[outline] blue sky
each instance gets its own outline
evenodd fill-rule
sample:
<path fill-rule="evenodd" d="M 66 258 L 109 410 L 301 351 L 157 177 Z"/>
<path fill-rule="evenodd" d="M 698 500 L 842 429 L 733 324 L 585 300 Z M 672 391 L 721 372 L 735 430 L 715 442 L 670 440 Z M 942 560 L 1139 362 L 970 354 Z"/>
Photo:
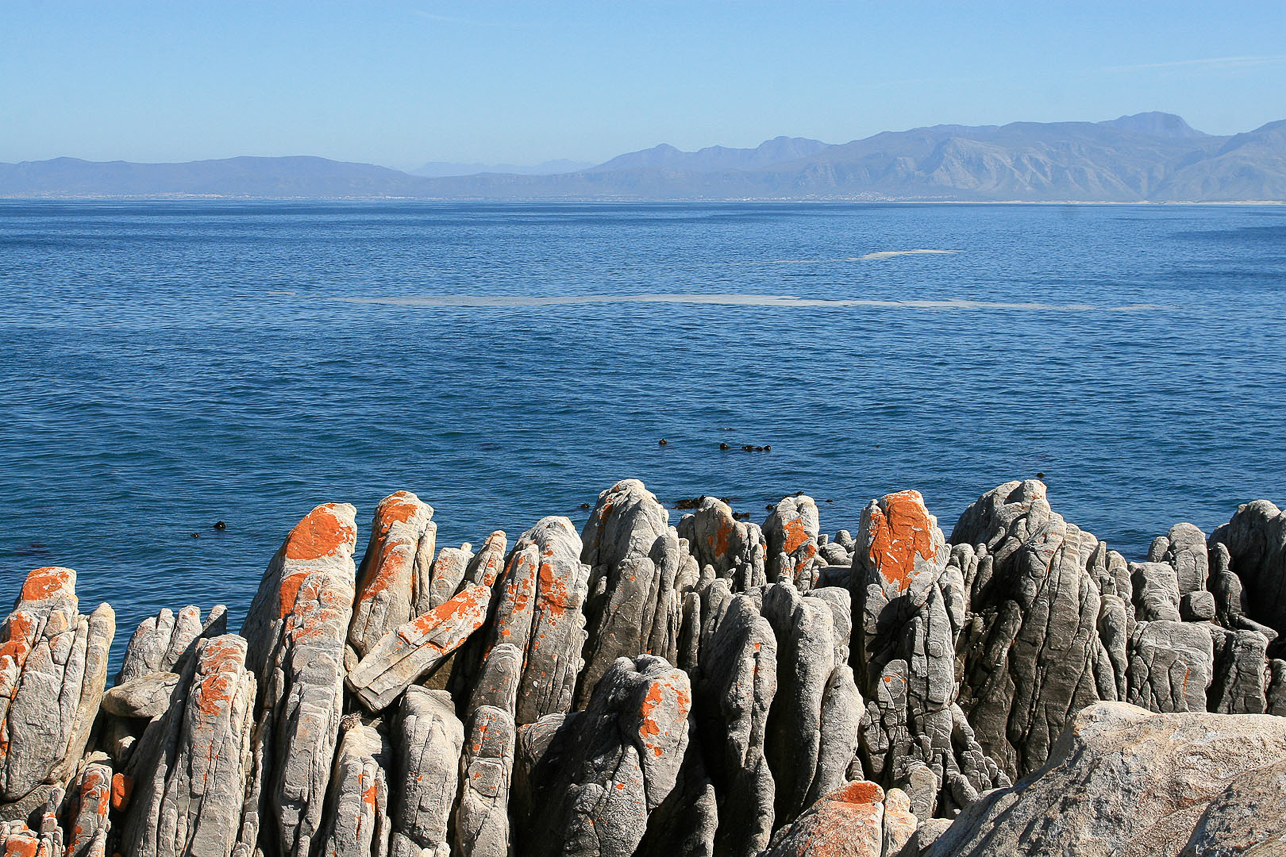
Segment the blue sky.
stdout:
<path fill-rule="evenodd" d="M 173 161 L 241 155 L 311 154 L 408 168 L 433 160 L 529 163 L 563 157 L 592 162 L 665 141 L 687 150 L 709 145 L 752 146 L 779 133 L 841 143 L 877 132 L 939 123 L 996 124 L 1013 121 L 1098 120 L 1149 110 L 1176 112 L 1207 133 L 1234 133 L 1286 117 L 1286 2 L 939 2 L 606 2 L 269 2 L 0 0 L 0 161 L 33 160 L 65 155 L 97 160 Z"/>

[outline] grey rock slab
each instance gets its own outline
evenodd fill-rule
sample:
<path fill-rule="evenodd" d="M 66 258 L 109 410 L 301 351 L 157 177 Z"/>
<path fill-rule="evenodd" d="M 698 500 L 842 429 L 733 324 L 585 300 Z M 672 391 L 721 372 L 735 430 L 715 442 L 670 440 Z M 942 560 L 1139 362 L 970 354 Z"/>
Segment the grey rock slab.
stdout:
<path fill-rule="evenodd" d="M 1206 711 L 1206 690 L 1212 682 L 1214 670 L 1214 649 L 1210 631 L 1199 624 L 1161 620 L 1149 622 L 1140 622 L 1131 640 L 1128 674 L 1128 702 L 1161 712 Z"/>
<path fill-rule="evenodd" d="M 167 857 L 190 854 L 230 855 L 239 836 L 250 761 L 250 741 L 256 685 L 254 675 L 245 667 L 247 641 L 233 634 L 199 641 L 194 658 L 187 664 L 171 708 L 149 726 L 125 773 L 133 779 L 133 791 L 122 829 L 122 852 L 137 857 Z"/>
<path fill-rule="evenodd" d="M 1211 545 L 1222 544 L 1228 552 L 1231 562 L 1231 570 L 1239 579 L 1246 592 L 1247 615 L 1280 632 L 1286 632 L 1286 512 L 1267 500 L 1257 500 L 1240 506 L 1228 523 L 1217 528 L 1211 535 Z"/>
<path fill-rule="evenodd" d="M 68 568 L 46 567 L 28 573 L 14 608 L 0 629 L 0 804 L 19 800 L 44 783 L 65 783 L 79 762 L 98 711 L 106 679 L 108 653 L 115 630 L 114 612 L 104 603 L 88 616 L 80 614 L 75 593 L 76 573 Z"/>
<path fill-rule="evenodd" d="M 511 712 L 489 705 L 482 705 L 475 709 L 470 718 L 459 770 L 460 797 L 455 819 L 454 845 L 460 857 L 507 857 L 510 845 L 509 797 L 512 780 L 516 740 L 515 725 Z"/>
<path fill-rule="evenodd" d="M 1130 563 L 1129 568 L 1131 573 L 1137 620 L 1142 621 L 1167 620 L 1165 621 L 1180 621 L 1180 591 L 1177 577 L 1173 568 L 1165 563 Z"/>
<path fill-rule="evenodd" d="M 678 528 L 678 535 L 689 542 L 691 552 L 700 567 L 711 566 L 718 577 L 730 579 L 735 592 L 766 584 L 766 540 L 759 525 L 735 520 L 730 506 L 717 498 L 705 497 L 694 512 L 681 518 Z"/>
<path fill-rule="evenodd" d="M 1230 714 L 1264 714 L 1268 705 L 1266 695 L 1268 664 L 1266 653 L 1269 642 L 1261 633 L 1248 630 L 1229 631 L 1215 626 L 1208 626 L 1214 642 L 1214 673 L 1208 695 L 1208 711 Z"/>
<path fill-rule="evenodd" d="M 110 714 L 121 717 L 149 719 L 161 715 L 169 708 L 172 696 L 179 682 L 180 674 L 168 672 L 155 672 L 138 676 L 108 690 L 103 696 L 102 709 Z"/>
<path fill-rule="evenodd" d="M 370 725 L 357 723 L 342 734 L 334 763 L 324 815 L 326 822 L 319 844 L 318 853 L 327 857 L 387 857 L 392 827 L 389 816 L 389 788 L 390 748 L 378 730 Z"/>
<path fill-rule="evenodd" d="M 775 506 L 762 528 L 766 544 L 767 565 L 765 570 L 769 582 L 788 582 L 804 593 L 815 586 L 818 571 L 819 537 L 819 515 L 815 501 L 809 496 L 800 494 L 783 498 Z"/>
<path fill-rule="evenodd" d="M 412 857 L 449 849 L 449 824 L 460 785 L 460 760 L 465 738 L 463 724 L 457 719 L 449 692 L 411 686 L 403 696 L 392 742 L 396 763 L 393 777 L 391 817 L 392 827 L 390 853 L 393 857 Z"/>
<path fill-rule="evenodd" d="M 416 606 L 430 602 L 430 574 L 435 551 L 436 525 L 432 520 L 433 509 L 411 492 L 398 491 L 380 501 L 374 514 L 368 546 L 357 571 L 356 596 L 348 639 L 360 655 L 365 656 L 385 634 L 418 615 Z"/>
<path fill-rule="evenodd" d="M 353 554 L 356 544 L 355 508 L 347 504 L 323 504 L 315 508 L 292 529 L 265 572 L 242 629 L 249 643 L 247 663 L 260 679 L 255 710 L 256 726 L 252 740 L 254 806 L 247 810 L 247 823 L 240 836 L 245 847 L 259 846 L 285 857 L 307 857 L 319 834 L 343 708 L 345 642 L 351 623 L 355 573 Z"/>
<path fill-rule="evenodd" d="M 1183 850 L 1206 814 L 1233 784 L 1252 783 L 1247 791 L 1267 798 L 1275 787 L 1259 779 L 1259 773 L 1286 760 L 1286 719 L 1257 715 L 1222 715 L 1203 713 L 1155 714 L 1125 703 L 1102 702 L 1077 713 L 1044 765 L 1017 785 L 992 791 L 968 809 L 937 839 L 929 853 L 937 857 L 949 855 L 1097 855 L 1120 854 L 1172 857 Z M 1244 831 L 1248 826 L 1239 822 L 1232 826 Z M 1229 804 L 1245 806 L 1234 796 Z"/>

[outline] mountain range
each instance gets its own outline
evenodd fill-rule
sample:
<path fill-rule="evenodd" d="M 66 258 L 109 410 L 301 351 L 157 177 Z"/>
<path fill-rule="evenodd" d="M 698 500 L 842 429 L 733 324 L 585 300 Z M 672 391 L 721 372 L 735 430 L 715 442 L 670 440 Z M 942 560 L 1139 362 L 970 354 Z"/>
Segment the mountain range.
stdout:
<path fill-rule="evenodd" d="M 1001 126 L 941 125 L 876 135 L 837 146 L 803 138 L 778 137 L 752 149 L 715 146 L 688 153 L 666 145 L 621 155 L 596 166 L 556 161 L 528 168 L 430 163 L 413 174 L 378 166 L 308 157 L 245 157 L 174 164 L 94 162 L 65 158 L 0 165 L 0 198 L 208 197 L 298 199 L 581 200 L 795 200 L 1181 202 L 1286 201 L 1286 119 L 1232 136 L 1207 135 L 1190 127 L 1181 117 L 1155 111 L 1102 122 L 1014 123 Z"/>

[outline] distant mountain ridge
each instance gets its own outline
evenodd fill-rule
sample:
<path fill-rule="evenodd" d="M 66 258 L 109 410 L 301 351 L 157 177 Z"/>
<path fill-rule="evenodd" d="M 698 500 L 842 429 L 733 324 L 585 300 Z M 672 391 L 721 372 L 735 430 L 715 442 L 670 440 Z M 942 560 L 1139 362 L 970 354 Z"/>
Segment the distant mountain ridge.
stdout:
<path fill-rule="evenodd" d="M 1205 135 L 1171 113 L 1144 113 L 1101 122 L 1013 123 L 1001 126 L 943 125 L 886 133 L 835 146 L 806 138 L 776 137 L 751 150 L 716 146 L 686 153 L 666 144 L 622 155 L 592 167 L 541 174 L 496 173 L 427 177 L 371 165 L 339 162 L 313 157 L 261 158 L 246 157 L 175 164 L 98 163 L 68 158 L 0 165 L 0 198 L 39 198 L 204 196 L 239 198 L 381 198 L 514 201 L 533 200 L 794 200 L 1179 202 L 1286 201 L 1286 119 L 1234 136 Z"/>

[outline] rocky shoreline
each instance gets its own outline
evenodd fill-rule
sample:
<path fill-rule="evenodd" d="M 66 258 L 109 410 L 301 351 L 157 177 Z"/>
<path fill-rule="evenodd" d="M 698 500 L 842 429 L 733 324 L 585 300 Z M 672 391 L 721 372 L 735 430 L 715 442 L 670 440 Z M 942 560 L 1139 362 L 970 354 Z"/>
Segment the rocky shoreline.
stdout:
<path fill-rule="evenodd" d="M 109 605 L 80 614 L 74 570 L 52 567 L 31 571 L 0 633 L 0 854 L 90 857 L 384 855 L 752 855 L 1165 854 L 1286 853 L 1286 598 L 1286 513 L 1264 499 L 1244 505 L 1211 535 L 1179 522 L 1134 563 L 1055 513 L 1039 480 L 1001 484 L 967 507 L 947 538 L 915 490 L 871 500 L 852 532 L 822 533 L 816 503 L 804 494 L 783 498 L 759 526 L 714 497 L 701 498 L 676 526 L 639 480 L 624 480 L 600 494 L 581 533 L 564 517 L 546 517 L 512 541 L 498 530 L 479 546 L 438 547 L 432 507 L 405 491 L 379 503 L 359 562 L 357 510 L 345 503 L 319 505 L 292 530 L 267 568 L 240 633 L 229 633 L 224 608 L 161 610 L 134 630 L 120 671 L 108 687 L 108 653 L 117 628 Z"/>

